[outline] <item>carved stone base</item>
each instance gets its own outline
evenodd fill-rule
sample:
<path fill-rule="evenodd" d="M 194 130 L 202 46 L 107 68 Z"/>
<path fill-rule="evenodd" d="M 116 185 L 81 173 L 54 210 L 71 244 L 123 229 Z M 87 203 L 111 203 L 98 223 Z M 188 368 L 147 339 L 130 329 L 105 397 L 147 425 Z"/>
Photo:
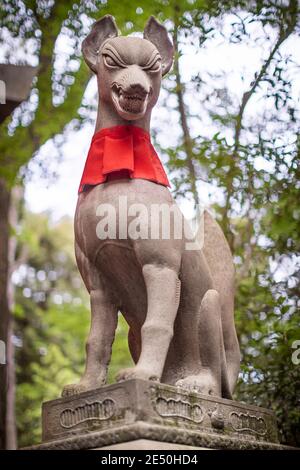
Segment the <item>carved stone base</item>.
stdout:
<path fill-rule="evenodd" d="M 148 440 L 150 450 L 150 441 L 180 445 L 179 450 L 183 446 L 193 446 L 190 448 L 227 449 L 278 449 L 283 448 L 278 442 L 276 421 L 272 412 L 265 409 L 229 400 L 206 396 L 195 393 L 188 393 L 176 387 L 142 380 L 129 380 L 120 383 L 106 386 L 77 395 L 44 403 L 42 413 L 43 443 L 32 448 L 39 449 L 98 449 L 104 447 L 125 449 L 124 443 L 128 443 L 128 448 L 135 449 L 133 442 Z"/>

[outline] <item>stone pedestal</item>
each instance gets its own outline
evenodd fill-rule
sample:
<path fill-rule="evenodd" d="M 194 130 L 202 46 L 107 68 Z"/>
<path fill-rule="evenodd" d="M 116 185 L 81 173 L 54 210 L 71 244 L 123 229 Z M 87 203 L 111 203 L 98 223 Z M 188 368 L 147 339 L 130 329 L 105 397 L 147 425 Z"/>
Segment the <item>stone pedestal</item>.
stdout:
<path fill-rule="evenodd" d="M 276 421 L 272 412 L 265 409 L 229 400 L 206 396 L 195 393 L 188 393 L 176 387 L 142 380 L 130 380 L 106 386 L 77 395 L 44 403 L 42 413 L 43 443 L 33 449 L 148 449 L 166 450 L 173 449 L 277 449 L 284 448 L 278 442 Z"/>

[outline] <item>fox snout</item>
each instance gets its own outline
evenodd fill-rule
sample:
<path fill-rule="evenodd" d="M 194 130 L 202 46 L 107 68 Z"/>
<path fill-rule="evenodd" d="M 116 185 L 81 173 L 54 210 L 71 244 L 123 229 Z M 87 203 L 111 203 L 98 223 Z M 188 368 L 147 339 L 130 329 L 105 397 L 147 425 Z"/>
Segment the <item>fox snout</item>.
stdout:
<path fill-rule="evenodd" d="M 119 77 L 116 78 L 114 83 L 122 89 L 124 93 L 133 94 L 139 95 L 142 98 L 146 98 L 147 95 L 149 95 L 151 88 L 151 84 L 146 74 L 138 65 L 132 65 L 124 69 L 119 72 Z"/>
<path fill-rule="evenodd" d="M 125 65 L 117 70 L 112 70 L 113 76 L 113 80 L 110 85 L 112 101 L 116 110 L 119 115 L 128 120 L 135 120 L 144 116 L 148 108 L 153 92 L 153 90 L 158 97 L 160 86 L 160 80 L 151 80 L 147 72 L 142 69 L 138 64 Z M 108 85 L 109 80 L 105 81 Z"/>
<path fill-rule="evenodd" d="M 141 73 L 139 77 L 134 73 L 130 74 L 130 70 L 128 69 L 129 73 L 123 72 L 122 76 L 119 80 L 115 80 L 112 85 L 112 100 L 118 113 L 122 116 L 126 118 L 126 113 L 130 114 L 130 118 L 137 116 L 139 117 L 146 112 L 148 100 L 152 93 L 152 87 L 146 78 L 141 79 Z"/>
<path fill-rule="evenodd" d="M 132 65 L 119 71 L 112 84 L 112 97 L 118 98 L 122 109 L 128 112 L 140 114 L 146 111 L 147 103 L 153 91 L 150 80 L 148 78 L 146 73 L 136 65 Z M 117 112 L 118 110 L 118 106 L 116 106 L 116 102 L 114 102 Z"/>

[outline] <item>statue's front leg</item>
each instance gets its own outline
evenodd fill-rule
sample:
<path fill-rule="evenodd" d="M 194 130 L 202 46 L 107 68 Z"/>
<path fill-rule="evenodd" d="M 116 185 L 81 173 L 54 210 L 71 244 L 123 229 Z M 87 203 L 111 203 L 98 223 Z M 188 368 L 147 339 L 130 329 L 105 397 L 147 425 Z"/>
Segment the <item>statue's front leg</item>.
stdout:
<path fill-rule="evenodd" d="M 65 396 L 76 394 L 88 390 L 98 388 L 106 383 L 107 371 L 111 356 L 112 346 L 117 325 L 117 319 L 118 311 L 117 307 L 112 304 L 102 288 L 98 288 L 90 291 L 91 311 L 91 326 L 86 346 L 86 366 L 84 374 L 78 384 L 73 384 L 65 386 L 62 395 Z"/>
<path fill-rule="evenodd" d="M 137 378 L 160 381 L 171 340 L 173 336 L 173 329 L 179 303 L 180 293 L 180 282 L 177 274 L 174 269 L 163 266 L 151 264 L 148 264 L 143 266 L 143 274 L 145 281 L 147 292 L 147 299 L 148 303 L 146 319 L 141 330 L 141 353 L 138 361 L 135 367 L 120 371 L 117 377 L 117 381 L 133 378 Z"/>

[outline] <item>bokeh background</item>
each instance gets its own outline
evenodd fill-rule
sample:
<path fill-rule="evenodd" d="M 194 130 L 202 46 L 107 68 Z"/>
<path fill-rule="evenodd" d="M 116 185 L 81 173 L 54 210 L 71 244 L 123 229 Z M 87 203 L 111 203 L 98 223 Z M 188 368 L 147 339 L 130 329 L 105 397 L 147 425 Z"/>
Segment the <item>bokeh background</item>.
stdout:
<path fill-rule="evenodd" d="M 273 409 L 277 415 L 281 442 L 300 446 L 300 300 L 300 107 L 300 9 L 298 0 L 215 1 L 211 0 L 65 0 L 2 0 L 0 8 L 0 63 L 34 67 L 30 95 L 0 125 L 0 335 L 7 343 L 7 366 L 0 365 L 0 448 L 15 448 L 38 443 L 41 438 L 41 402 L 59 397 L 63 386 L 79 379 L 84 367 L 84 343 L 89 327 L 89 301 L 74 261 L 72 219 L 76 203 L 77 190 L 94 127 L 97 107 L 96 81 L 81 58 L 80 45 L 95 20 L 108 13 L 114 15 L 121 33 L 141 36 L 146 20 L 153 14 L 166 25 L 175 45 L 174 68 L 164 80 L 159 102 L 153 114 L 152 138 L 172 182 L 172 192 L 188 218 L 194 218 L 195 204 L 202 204 L 211 210 L 223 228 L 233 253 L 236 267 L 236 322 L 242 355 L 241 373 L 234 399 Z M 127 326 L 121 314 L 108 379 L 113 381 L 116 370 L 131 363 L 127 347 Z"/>

